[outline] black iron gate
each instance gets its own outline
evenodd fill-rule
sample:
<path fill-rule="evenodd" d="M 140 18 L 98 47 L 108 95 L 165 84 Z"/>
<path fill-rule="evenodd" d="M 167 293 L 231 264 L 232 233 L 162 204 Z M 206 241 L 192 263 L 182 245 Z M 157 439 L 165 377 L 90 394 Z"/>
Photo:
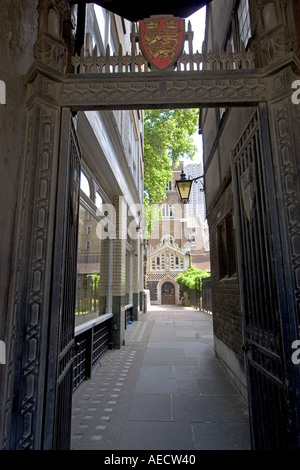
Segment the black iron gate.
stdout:
<path fill-rule="evenodd" d="M 272 227 L 271 214 L 274 210 L 276 195 L 271 195 L 270 182 L 273 174 L 271 152 L 264 147 L 261 135 L 270 132 L 265 127 L 261 132 L 261 112 L 257 109 L 233 153 L 232 163 L 233 169 L 236 225 L 238 246 L 239 270 L 243 297 L 244 349 L 246 358 L 252 443 L 253 449 L 292 449 L 291 406 L 288 389 L 291 385 L 283 341 L 286 337 L 282 330 L 287 322 L 280 310 L 276 280 L 274 260 L 274 239 L 272 240 Z"/>
<path fill-rule="evenodd" d="M 81 156 L 74 125 L 69 109 L 62 109 L 61 142 L 59 160 L 58 190 L 57 201 L 57 218 L 55 236 L 55 257 L 53 261 L 53 293 L 51 301 L 51 311 L 47 381 L 45 405 L 44 438 L 44 449 L 59 450 L 69 449 L 70 445 L 72 398 L 73 380 L 74 332 L 76 285 L 77 241 Z"/>

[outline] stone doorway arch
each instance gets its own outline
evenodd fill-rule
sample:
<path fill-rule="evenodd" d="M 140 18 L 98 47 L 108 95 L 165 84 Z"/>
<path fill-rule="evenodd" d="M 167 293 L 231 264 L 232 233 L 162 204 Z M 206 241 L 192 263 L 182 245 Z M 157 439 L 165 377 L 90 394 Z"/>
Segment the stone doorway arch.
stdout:
<path fill-rule="evenodd" d="M 175 305 L 175 287 L 173 283 L 169 281 L 165 281 L 161 288 L 161 301 L 162 305 Z"/>

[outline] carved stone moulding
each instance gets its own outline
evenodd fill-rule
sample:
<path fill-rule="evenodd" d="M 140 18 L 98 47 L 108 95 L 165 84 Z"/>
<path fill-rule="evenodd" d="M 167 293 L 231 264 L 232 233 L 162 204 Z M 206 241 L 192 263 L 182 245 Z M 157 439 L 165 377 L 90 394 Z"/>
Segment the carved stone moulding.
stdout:
<path fill-rule="evenodd" d="M 37 41 L 34 46 L 34 55 L 36 60 L 56 70 L 62 71 L 64 66 L 64 60 L 66 52 L 66 47 L 64 42 L 57 39 L 53 39 L 51 35 L 46 32 L 43 32 Z"/>
<path fill-rule="evenodd" d="M 282 69 L 270 76 L 268 80 L 269 100 L 271 103 L 282 99 L 285 97 L 291 98 L 291 96 L 294 90 L 292 87 L 293 82 L 299 79 L 299 77 L 296 73 L 296 69 L 292 66 Z"/>
<path fill-rule="evenodd" d="M 47 73 L 46 68 L 40 66 L 32 68 L 30 72 L 26 75 L 25 81 L 27 88 L 27 105 L 36 98 L 44 102 L 52 103 L 58 106 L 61 106 L 61 94 L 62 84 L 60 80 L 60 75 L 52 74 Z"/>
<path fill-rule="evenodd" d="M 264 79 L 259 75 L 249 76 L 233 76 L 214 74 L 205 77 L 201 74 L 187 76 L 183 74 L 181 78 L 177 73 L 164 79 L 160 76 L 147 78 L 143 75 L 138 78 L 128 74 L 128 78 L 113 76 L 89 76 L 88 80 L 76 78 L 71 76 L 63 81 L 62 90 L 62 105 L 79 110 L 104 109 L 124 109 L 130 105 L 140 109 L 150 108 L 162 106 L 204 106 L 217 107 L 224 104 L 231 105 L 241 105 L 250 106 L 266 99 L 266 89 Z"/>
<path fill-rule="evenodd" d="M 62 39 L 63 29 L 63 23 L 71 21 L 71 9 L 68 0 L 39 0 L 38 8 L 39 16 L 39 34 L 46 32 L 59 39 Z"/>
<path fill-rule="evenodd" d="M 18 242 L 18 265 L 20 270 L 16 282 L 16 290 L 18 294 L 15 299 L 13 322 L 16 330 L 21 318 L 23 322 L 22 342 L 15 344 L 16 354 L 22 350 L 22 366 L 20 375 L 18 379 L 19 389 L 16 399 L 19 412 L 16 418 L 19 431 L 17 449 L 25 449 L 40 448 L 40 435 L 38 421 L 39 410 L 43 407 L 43 369 L 44 353 L 40 353 L 47 343 L 45 339 L 47 326 L 49 321 L 49 300 L 48 296 L 52 258 L 52 237 L 54 222 L 53 203 L 56 197 L 56 182 L 60 125 L 59 124 L 60 108 L 56 106 L 51 107 L 46 103 L 36 103 L 28 109 L 28 119 L 24 166 L 23 171 L 25 176 L 21 194 L 22 205 L 19 209 L 19 231 L 22 236 Z M 39 129 L 35 124 L 38 118 L 40 122 Z M 23 279 L 28 279 L 28 284 L 23 283 Z M 35 200 L 32 204 L 28 205 L 29 200 Z"/>
<path fill-rule="evenodd" d="M 39 33 L 38 38 L 34 47 L 34 53 L 36 60 L 56 70 L 63 72 L 66 54 L 66 45 L 63 39 L 63 27 L 65 23 L 71 23 L 71 10 L 67 0 L 39 0 L 38 8 L 39 14 Z"/>
<path fill-rule="evenodd" d="M 294 40 L 291 33 L 287 18 L 287 0 L 258 0 L 256 5 L 257 7 L 258 31 L 261 47 L 263 63 L 267 65 L 286 55 L 293 50 Z"/>
<path fill-rule="evenodd" d="M 262 39 L 261 46 L 265 58 L 266 64 L 269 64 L 291 52 L 292 48 L 292 42 L 290 37 L 284 26 L 279 26 L 276 30 L 271 33 L 273 34 L 268 34 Z"/>

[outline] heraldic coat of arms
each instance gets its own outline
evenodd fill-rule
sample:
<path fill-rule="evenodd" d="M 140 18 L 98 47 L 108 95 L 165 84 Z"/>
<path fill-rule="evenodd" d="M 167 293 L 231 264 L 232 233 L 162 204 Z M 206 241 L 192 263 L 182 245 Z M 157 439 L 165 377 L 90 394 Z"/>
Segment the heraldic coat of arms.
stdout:
<path fill-rule="evenodd" d="M 160 70 L 168 69 L 170 67 L 174 64 L 182 52 L 185 38 L 185 23 L 183 19 L 171 16 L 161 17 L 152 16 L 148 19 L 139 22 L 139 35 L 140 45 L 144 55 L 146 56 L 151 65 Z"/>

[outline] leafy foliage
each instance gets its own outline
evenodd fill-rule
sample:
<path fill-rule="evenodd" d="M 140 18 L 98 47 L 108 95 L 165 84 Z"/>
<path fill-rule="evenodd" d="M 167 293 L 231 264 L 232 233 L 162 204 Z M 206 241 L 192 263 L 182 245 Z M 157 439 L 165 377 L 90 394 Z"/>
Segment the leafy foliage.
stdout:
<path fill-rule="evenodd" d="M 145 187 L 146 197 L 150 204 L 161 203 L 165 198 L 165 190 L 167 182 L 172 178 L 171 164 L 175 165 L 185 156 L 192 159 L 198 149 L 193 142 L 192 135 L 197 131 L 198 115 L 198 110 L 188 109 L 176 110 L 148 110 L 145 112 L 144 133 L 144 155 Z"/>
<path fill-rule="evenodd" d="M 183 291 L 188 291 L 192 289 L 197 289 L 199 281 L 199 279 L 210 277 L 211 273 L 207 270 L 200 270 L 193 266 L 192 266 L 184 273 L 179 274 L 176 279 L 177 282 L 181 287 Z"/>
<path fill-rule="evenodd" d="M 172 164 L 175 168 L 183 157 L 193 159 L 197 151 L 192 137 L 197 130 L 198 120 L 198 109 L 155 110 L 145 110 L 144 135 L 144 188 L 145 190 L 144 201 L 148 214 L 148 220 L 151 226 L 151 213 L 150 209 L 152 205 L 159 204 L 166 199 L 165 189 L 167 184 L 172 178 Z"/>

